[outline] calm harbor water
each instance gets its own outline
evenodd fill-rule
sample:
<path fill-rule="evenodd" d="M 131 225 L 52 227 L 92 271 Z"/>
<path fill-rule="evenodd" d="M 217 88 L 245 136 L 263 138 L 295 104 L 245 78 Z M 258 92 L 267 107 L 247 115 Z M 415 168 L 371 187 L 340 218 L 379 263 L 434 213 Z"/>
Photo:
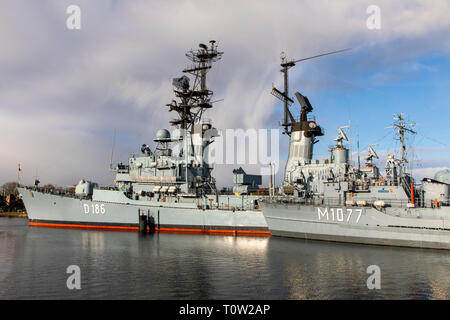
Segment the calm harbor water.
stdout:
<path fill-rule="evenodd" d="M 29 227 L 25 218 L 0 218 L 0 299 L 450 299 L 450 251 L 382 247 L 309 241 L 272 237 L 236 237 L 211 235 L 165 234 L 143 235 L 133 232 L 102 231 Z M 66 283 L 69 276 L 65 271 L 70 264 L 79 266 L 81 274 L 81 290 L 68 290 Z M 368 276 L 367 267 L 371 265 L 378 265 L 381 271 L 381 290 L 368 290 L 366 283 Z"/>

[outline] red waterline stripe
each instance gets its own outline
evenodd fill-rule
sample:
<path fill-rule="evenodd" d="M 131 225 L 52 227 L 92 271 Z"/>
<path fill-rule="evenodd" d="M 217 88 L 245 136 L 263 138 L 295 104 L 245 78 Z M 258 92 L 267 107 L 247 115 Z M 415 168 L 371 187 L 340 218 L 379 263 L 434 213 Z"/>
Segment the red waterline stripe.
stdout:
<path fill-rule="evenodd" d="M 29 222 L 30 227 L 31 226 L 46 227 L 67 228 L 86 229 L 98 229 L 119 230 L 129 231 L 128 230 L 134 231 L 138 231 L 139 229 L 138 227 L 134 227 L 114 226 L 110 226 L 92 225 L 88 225 L 66 224 L 44 223 L 33 222 Z"/>
<path fill-rule="evenodd" d="M 155 231 L 159 232 L 168 233 L 183 233 L 206 234 L 218 234 L 241 235 L 266 236 L 271 236 L 270 231 L 243 230 L 227 230 L 205 229 L 195 229 L 173 228 L 155 228 Z M 47 223 L 29 222 L 29 226 L 46 227 L 64 228 L 85 229 L 115 230 L 124 231 L 139 231 L 139 227 L 108 226 L 94 225 L 63 224 Z"/>
<path fill-rule="evenodd" d="M 271 236 L 270 231 L 245 230 L 229 230 L 207 229 L 195 229 L 173 228 L 155 228 L 156 231 L 171 233 L 169 232 L 176 233 L 180 233 L 211 234 L 220 234 L 241 235 L 245 235 L 266 236 Z"/>

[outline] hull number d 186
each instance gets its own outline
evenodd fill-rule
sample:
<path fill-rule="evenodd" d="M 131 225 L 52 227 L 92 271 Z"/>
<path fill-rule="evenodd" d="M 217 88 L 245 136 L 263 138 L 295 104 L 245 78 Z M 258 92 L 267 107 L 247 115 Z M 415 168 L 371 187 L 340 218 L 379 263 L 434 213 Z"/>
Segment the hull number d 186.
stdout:
<path fill-rule="evenodd" d="M 347 222 L 354 221 L 358 223 L 362 214 L 363 209 L 335 208 L 318 208 L 318 219 L 321 220 L 332 221 L 343 222 Z"/>
<path fill-rule="evenodd" d="M 106 212 L 106 210 L 104 204 L 90 204 L 92 205 L 87 204 L 83 204 L 84 213 L 87 214 L 91 213 L 94 214 L 105 214 Z"/>

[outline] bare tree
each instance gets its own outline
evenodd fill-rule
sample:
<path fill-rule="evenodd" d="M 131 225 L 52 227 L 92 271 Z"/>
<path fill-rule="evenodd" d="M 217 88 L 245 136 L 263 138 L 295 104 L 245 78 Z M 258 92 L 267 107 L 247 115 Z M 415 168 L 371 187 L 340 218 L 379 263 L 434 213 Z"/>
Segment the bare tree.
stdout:
<path fill-rule="evenodd" d="M 4 196 L 11 195 L 17 196 L 18 195 L 18 191 L 17 189 L 18 183 L 16 182 L 8 182 L 4 184 L 3 184 L 1 188 L 1 192 Z"/>

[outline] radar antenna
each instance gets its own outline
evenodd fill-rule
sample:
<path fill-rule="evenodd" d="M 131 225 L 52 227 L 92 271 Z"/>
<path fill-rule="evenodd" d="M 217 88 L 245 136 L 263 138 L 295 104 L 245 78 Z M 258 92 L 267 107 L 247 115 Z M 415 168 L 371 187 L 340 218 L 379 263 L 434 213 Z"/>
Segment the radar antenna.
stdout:
<path fill-rule="evenodd" d="M 372 147 L 374 146 L 378 146 L 380 144 L 371 144 L 369 145 L 368 146 L 368 154 L 365 159 L 366 161 L 366 167 L 372 167 L 373 165 L 373 159 L 379 159 L 378 155 Z"/>
<path fill-rule="evenodd" d="M 337 148 L 342 148 L 343 146 L 343 141 L 349 141 L 348 137 L 342 129 L 347 128 L 349 128 L 349 126 L 338 127 L 338 135 L 334 140 L 337 142 L 336 145 Z"/>

